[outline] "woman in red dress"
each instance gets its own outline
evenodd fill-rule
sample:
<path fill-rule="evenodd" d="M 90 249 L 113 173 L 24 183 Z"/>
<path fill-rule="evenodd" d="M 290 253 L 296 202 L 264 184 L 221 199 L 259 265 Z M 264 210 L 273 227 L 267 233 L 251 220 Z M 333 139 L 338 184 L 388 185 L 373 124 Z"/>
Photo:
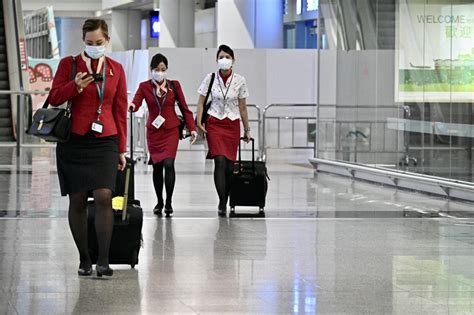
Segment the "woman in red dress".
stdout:
<path fill-rule="evenodd" d="M 175 110 L 175 103 L 178 103 L 186 124 L 191 131 L 192 143 L 196 140 L 197 134 L 192 112 L 188 108 L 179 82 L 175 80 L 171 81 L 167 80 L 168 59 L 162 54 L 156 54 L 152 59 L 150 64 L 152 79 L 147 81 L 141 82 L 132 102 L 130 107 L 133 111 L 137 111 L 145 99 L 149 112 L 149 117 L 146 125 L 147 129 L 147 141 L 150 154 L 150 162 L 153 166 L 153 182 L 158 201 L 153 210 L 154 214 L 161 215 L 163 208 L 166 215 L 169 216 L 173 213 L 172 202 L 172 198 L 175 182 L 175 175 L 174 162 L 176 155 L 179 139 L 179 129 L 180 121 Z M 162 192 L 163 190 L 163 168 L 165 172 L 166 204 L 163 200 Z"/>
<path fill-rule="evenodd" d="M 233 165 L 236 159 L 238 146 L 240 141 L 240 122 L 241 120 L 244 128 L 244 137 L 249 141 L 251 137 L 246 103 L 246 99 L 249 95 L 245 78 L 238 74 L 233 72 L 232 67 L 235 60 L 233 51 L 228 45 L 222 45 L 218 48 L 217 57 L 217 61 L 219 70 L 215 77 L 211 87 L 210 97 L 212 100 L 205 126 L 200 123 L 203 111 L 204 103 L 207 92 L 212 80 L 211 81 L 212 73 L 206 76 L 198 90 L 199 95 L 197 114 L 198 127 L 203 134 L 206 134 L 209 150 L 207 158 L 214 159 L 215 164 L 214 175 L 214 180 L 219 199 L 218 212 L 218 216 L 226 216 L 226 209 L 231 185 Z"/>
<path fill-rule="evenodd" d="M 69 224 L 80 256 L 79 275 L 86 276 L 92 274 L 92 264 L 88 249 L 87 201 L 88 193 L 92 191 L 96 207 L 95 220 L 95 228 L 98 242 L 97 275 L 111 276 L 114 272 L 109 266 L 109 249 L 113 228 L 112 193 L 115 189 L 117 169 L 123 170 L 125 166 L 126 139 L 127 99 L 126 78 L 121 64 L 105 56 L 105 50 L 109 39 L 108 26 L 104 20 L 96 19 L 89 19 L 84 22 L 82 30 L 85 49 L 79 56 L 63 58 L 60 62 L 49 95 L 50 104 L 56 106 L 71 100 L 71 115 L 72 123 L 70 141 L 57 144 L 56 153 L 58 174 L 62 196 L 69 195 Z M 73 67 L 76 63 L 76 72 L 74 77 Z"/>

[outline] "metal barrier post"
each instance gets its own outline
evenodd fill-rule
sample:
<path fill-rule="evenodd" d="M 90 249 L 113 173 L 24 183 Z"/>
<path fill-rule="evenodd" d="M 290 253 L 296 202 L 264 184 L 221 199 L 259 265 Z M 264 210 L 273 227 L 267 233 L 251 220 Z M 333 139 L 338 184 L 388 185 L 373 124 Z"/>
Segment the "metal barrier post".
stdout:
<path fill-rule="evenodd" d="M 259 107 L 256 105 L 258 112 L 258 120 L 257 124 L 258 132 L 258 136 L 259 150 L 259 160 L 262 160 L 262 151 L 260 150 L 261 148 L 262 137 L 261 122 L 261 112 L 260 107 Z"/>

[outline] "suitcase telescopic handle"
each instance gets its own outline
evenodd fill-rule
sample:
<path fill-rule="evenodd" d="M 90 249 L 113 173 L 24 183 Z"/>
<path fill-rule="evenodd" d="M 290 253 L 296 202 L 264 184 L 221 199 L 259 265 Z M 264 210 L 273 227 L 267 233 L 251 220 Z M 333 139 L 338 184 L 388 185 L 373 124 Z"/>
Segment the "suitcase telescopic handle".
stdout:
<path fill-rule="evenodd" d="M 255 142 L 254 138 L 250 138 L 250 140 L 252 144 L 252 171 L 255 172 Z M 239 147 L 239 170 L 241 167 L 242 162 L 241 153 L 241 147 L 242 141 L 248 140 L 247 139 L 246 137 L 242 137 L 240 138 Z"/>
<path fill-rule="evenodd" d="M 132 167 L 131 163 L 127 163 L 125 173 L 126 171 L 125 178 L 125 186 L 123 202 L 122 209 L 122 221 L 126 221 L 127 216 L 128 196 L 129 185 L 130 181 L 130 177 L 131 167 Z"/>
<path fill-rule="evenodd" d="M 130 114 L 130 158 L 132 161 L 133 163 L 133 111 L 131 110 L 129 110 Z"/>

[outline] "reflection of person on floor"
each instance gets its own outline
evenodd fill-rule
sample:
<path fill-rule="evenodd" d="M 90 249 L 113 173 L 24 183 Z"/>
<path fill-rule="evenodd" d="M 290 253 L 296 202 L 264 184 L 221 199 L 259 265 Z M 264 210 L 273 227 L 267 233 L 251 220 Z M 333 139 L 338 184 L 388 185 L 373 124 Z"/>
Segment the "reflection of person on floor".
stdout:
<path fill-rule="evenodd" d="M 219 220 L 219 225 L 214 242 L 214 269 L 220 269 L 229 267 L 230 265 L 226 259 L 232 259 L 239 263 L 243 261 L 249 261 L 264 260 L 266 256 L 267 238 L 267 229 L 265 220 L 251 220 L 247 221 L 235 220 Z M 232 256 L 227 255 L 226 251 L 234 251 Z M 242 231 L 248 229 L 248 233 Z"/>
<path fill-rule="evenodd" d="M 174 272 L 174 266 L 175 248 L 173 234 L 173 221 L 168 219 L 166 220 L 157 220 L 157 226 L 155 232 L 155 241 L 157 242 L 157 246 L 153 246 L 153 257 L 159 260 L 160 267 L 166 268 L 167 271 L 171 271 L 168 273 L 170 274 Z"/>
<path fill-rule="evenodd" d="M 134 269 L 130 269 L 120 273 L 126 277 L 122 279 L 124 285 L 117 286 L 117 281 L 102 281 L 97 278 L 80 278 L 79 283 L 79 291 L 77 299 L 72 310 L 69 308 L 73 305 L 67 304 L 63 312 L 65 314 L 116 314 L 125 312 L 130 313 L 140 313 L 143 311 L 140 302 L 142 299 L 138 275 L 138 270 Z M 68 297 L 73 295 L 73 293 L 68 293 Z M 100 291 L 97 290 L 100 286 Z"/>
<path fill-rule="evenodd" d="M 145 100 L 149 111 L 149 116 L 146 127 L 147 129 L 147 144 L 151 156 L 149 163 L 153 165 L 153 182 L 157 198 L 157 203 L 153 210 L 154 214 L 161 216 L 163 209 L 166 215 L 170 217 L 173 212 L 172 203 L 172 198 L 175 182 L 175 168 L 174 163 L 176 156 L 180 134 L 180 121 L 175 110 L 175 103 L 177 103 L 184 117 L 183 118 L 191 133 L 192 137 L 192 144 L 196 141 L 197 134 L 192 112 L 189 110 L 179 81 L 167 79 L 168 61 L 164 55 L 160 54 L 153 55 L 150 65 L 152 79 L 140 83 L 139 87 L 130 105 L 131 110 L 136 111 L 141 107 L 143 100 Z M 163 199 L 163 184 L 165 184 L 166 194 L 166 204 Z M 164 183 L 163 182 L 163 169 L 165 174 Z"/>

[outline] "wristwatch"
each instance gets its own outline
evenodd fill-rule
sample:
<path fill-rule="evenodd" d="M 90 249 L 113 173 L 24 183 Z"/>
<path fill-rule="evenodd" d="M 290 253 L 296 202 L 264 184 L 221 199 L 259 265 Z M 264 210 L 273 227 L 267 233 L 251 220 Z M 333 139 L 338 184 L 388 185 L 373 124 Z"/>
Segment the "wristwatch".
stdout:
<path fill-rule="evenodd" d="M 246 132 L 249 132 L 250 131 L 250 127 L 246 128 L 244 128 L 245 133 Z"/>

